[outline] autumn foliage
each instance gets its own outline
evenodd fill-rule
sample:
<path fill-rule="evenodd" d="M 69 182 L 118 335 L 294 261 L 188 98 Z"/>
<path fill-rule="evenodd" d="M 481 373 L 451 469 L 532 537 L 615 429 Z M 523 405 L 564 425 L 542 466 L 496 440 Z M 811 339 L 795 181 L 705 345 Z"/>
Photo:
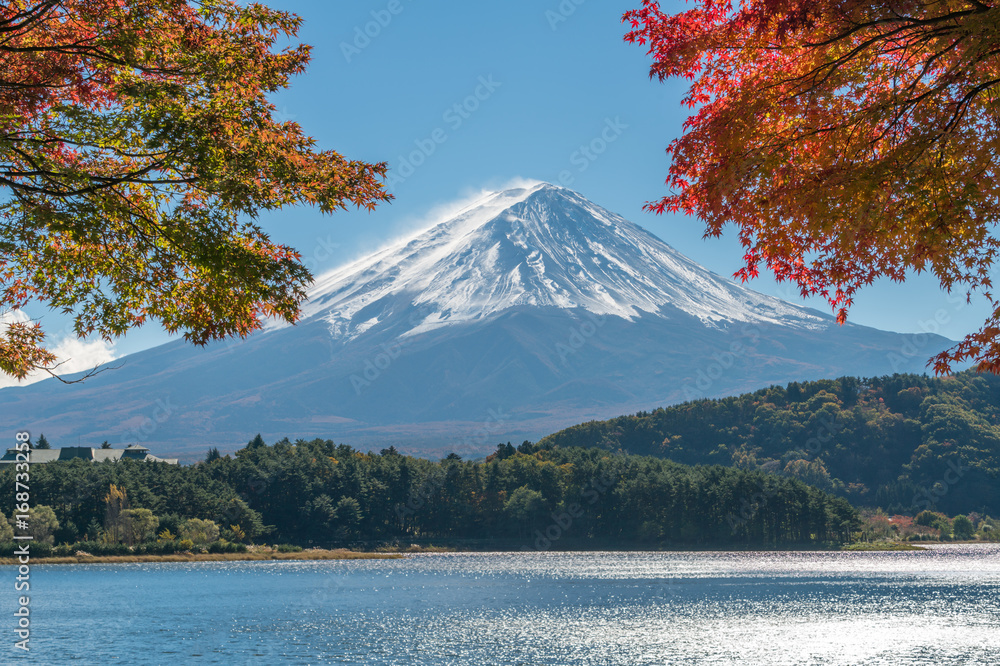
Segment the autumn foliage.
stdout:
<path fill-rule="evenodd" d="M 858 290 L 882 277 L 902 282 L 911 271 L 932 271 L 944 289 L 984 293 L 995 310 L 981 330 L 932 360 L 936 372 L 946 372 L 955 362 L 975 361 L 981 370 L 1000 371 L 1000 302 L 994 294 L 991 273 L 1000 244 L 993 231 L 998 218 L 997 154 L 1000 147 L 999 59 L 1000 8 L 981 1 L 746 0 L 736 6 L 725 0 L 696 0 L 686 12 L 665 14 L 656 1 L 644 0 L 642 8 L 626 13 L 628 42 L 648 45 L 653 78 L 683 77 L 692 81 L 685 102 L 693 111 L 680 138 L 669 145 L 668 195 L 648 206 L 651 210 L 690 213 L 707 222 L 707 235 L 719 235 L 727 223 L 735 224 L 745 251 L 745 265 L 736 275 L 745 280 L 756 276 L 762 263 L 780 280 L 795 281 L 803 295 L 826 296 L 842 323 Z"/>
<path fill-rule="evenodd" d="M 268 95 L 286 87 L 291 76 L 303 71 L 309 59 L 308 46 L 278 47 L 280 41 L 295 35 L 301 19 L 291 14 L 227 0 L 13 0 L 0 4 L 0 315 L 7 321 L 0 330 L 0 371 L 19 377 L 55 362 L 39 325 L 15 315 L 32 301 L 73 314 L 76 334 L 112 338 L 153 318 L 195 343 L 253 332 L 270 316 L 294 322 L 311 277 L 294 250 L 271 241 L 253 221 L 260 211 L 298 204 L 316 205 L 326 213 L 350 203 L 368 208 L 389 198 L 381 187 L 386 165 L 349 161 L 334 151 L 319 151 L 296 123 L 276 121 Z"/>

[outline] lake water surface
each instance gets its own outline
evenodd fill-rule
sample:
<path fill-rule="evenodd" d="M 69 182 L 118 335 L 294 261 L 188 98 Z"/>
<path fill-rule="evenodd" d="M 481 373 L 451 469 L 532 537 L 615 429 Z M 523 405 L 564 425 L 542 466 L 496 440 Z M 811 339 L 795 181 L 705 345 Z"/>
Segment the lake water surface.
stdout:
<path fill-rule="evenodd" d="M 1000 545 L 935 547 L 925 552 L 865 553 L 782 552 L 616 553 L 510 553 L 414 555 L 402 560 L 295 562 L 34 566 L 31 571 L 32 649 L 27 656 L 13 649 L 14 567 L 0 567 L 10 584 L 0 582 L 4 663 L 251 664 L 551 664 L 555 665 L 726 664 L 1000 664 Z"/>

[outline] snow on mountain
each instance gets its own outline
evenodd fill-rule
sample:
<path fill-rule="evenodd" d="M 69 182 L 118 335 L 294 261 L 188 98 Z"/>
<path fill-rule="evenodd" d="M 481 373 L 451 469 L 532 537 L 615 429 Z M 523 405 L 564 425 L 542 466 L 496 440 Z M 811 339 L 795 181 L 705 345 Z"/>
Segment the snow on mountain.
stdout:
<path fill-rule="evenodd" d="M 194 460 L 212 446 L 231 452 L 259 433 L 267 440 L 319 437 L 378 450 L 391 444 L 412 453 L 481 455 L 500 442 L 537 438 L 573 424 L 700 398 L 734 394 L 773 384 L 850 375 L 870 376 L 923 370 L 927 358 L 953 344 L 937 336 L 910 337 L 855 325 L 839 326 L 832 317 L 751 291 L 707 271 L 643 229 L 565 189 L 544 183 L 491 194 L 426 230 L 319 278 L 297 326 L 274 326 L 248 338 L 196 348 L 179 340 L 117 360 L 113 369 L 71 386 L 51 379 L 27 386 L 0 389 L 0 421 L 44 433 L 55 443 L 143 442 L 159 455 Z"/>
<path fill-rule="evenodd" d="M 818 328 L 828 323 L 816 313 L 752 291 L 707 271 L 640 227 L 569 190 L 546 183 L 493 193 L 447 220 L 361 260 L 321 276 L 314 286 L 302 320 L 324 317 L 334 338 L 348 342 L 368 331 L 393 324 L 404 337 L 448 325 L 486 319 L 519 306 L 550 306 L 563 309 L 583 308 L 597 315 L 613 315 L 631 320 L 643 313 L 669 317 L 663 306 L 671 305 L 713 327 L 735 322 L 776 323 L 797 328 Z"/>

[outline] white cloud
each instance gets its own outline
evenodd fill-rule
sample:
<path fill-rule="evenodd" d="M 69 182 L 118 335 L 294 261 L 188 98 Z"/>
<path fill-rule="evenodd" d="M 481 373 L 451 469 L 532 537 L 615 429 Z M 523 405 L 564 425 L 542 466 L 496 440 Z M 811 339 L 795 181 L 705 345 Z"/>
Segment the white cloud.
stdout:
<path fill-rule="evenodd" d="M 29 321 L 29 318 L 23 311 L 15 309 L 16 310 L 9 310 L 0 312 L 0 332 L 3 332 L 10 323 L 23 322 Z"/>
<path fill-rule="evenodd" d="M 84 341 L 74 337 L 66 337 L 57 345 L 53 351 L 60 361 L 66 361 L 59 367 L 58 374 L 70 374 L 91 369 L 99 365 L 113 361 L 116 357 L 114 344 L 100 339 L 89 341 Z"/>
<path fill-rule="evenodd" d="M 110 343 L 100 339 L 88 341 L 82 340 L 72 335 L 66 335 L 50 350 L 56 355 L 59 366 L 56 372 L 62 376 L 92 369 L 97 366 L 111 361 L 116 358 L 114 343 Z M 0 371 L 0 388 L 12 386 L 23 386 L 43 380 L 50 377 L 48 373 L 37 370 L 24 379 L 19 381 Z M 29 316 L 18 310 L 0 313 L 0 333 L 4 330 L 9 323 L 30 321 Z"/>

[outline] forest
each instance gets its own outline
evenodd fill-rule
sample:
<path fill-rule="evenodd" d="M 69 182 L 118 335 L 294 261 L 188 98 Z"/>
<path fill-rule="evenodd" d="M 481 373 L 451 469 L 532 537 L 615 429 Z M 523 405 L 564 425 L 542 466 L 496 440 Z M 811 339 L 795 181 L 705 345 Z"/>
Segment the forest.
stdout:
<path fill-rule="evenodd" d="M 573 426 L 543 439 L 541 444 L 563 447 L 596 447 L 603 450 L 655 456 L 690 465 L 724 465 L 740 469 L 770 472 L 800 480 L 850 500 L 853 505 L 913 516 L 926 509 L 952 514 L 975 512 L 994 515 L 1000 511 L 1000 377 L 968 371 L 945 378 L 901 374 L 864 380 L 852 377 L 774 386 L 739 396 L 688 402 L 672 407 Z"/>
<path fill-rule="evenodd" d="M 106 552 L 127 547 L 174 549 L 185 539 L 197 544 L 285 543 L 308 547 L 348 546 L 366 548 L 415 543 L 463 543 L 470 546 L 533 549 L 728 546 L 843 543 L 860 527 L 858 513 L 848 502 L 792 478 L 720 466 L 689 466 L 654 457 L 616 454 L 593 448 L 503 444 L 483 461 L 465 461 L 455 454 L 437 462 L 402 455 L 392 448 L 369 454 L 329 441 L 281 441 L 269 446 L 259 436 L 232 456 L 210 450 L 205 461 L 189 466 L 129 460 L 95 463 L 78 460 L 31 466 L 32 529 L 42 530 L 35 542 L 72 545 Z M 2 496 L 14 499 L 14 469 L 0 470 Z M 11 517 L 12 504 L 3 504 L 4 517 Z"/>

